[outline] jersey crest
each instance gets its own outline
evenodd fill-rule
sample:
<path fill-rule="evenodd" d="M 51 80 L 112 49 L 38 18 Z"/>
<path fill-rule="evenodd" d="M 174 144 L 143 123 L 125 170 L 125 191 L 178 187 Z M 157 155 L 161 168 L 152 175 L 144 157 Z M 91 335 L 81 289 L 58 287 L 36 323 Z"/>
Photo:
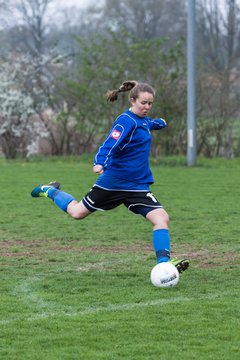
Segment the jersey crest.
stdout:
<path fill-rule="evenodd" d="M 116 140 L 118 140 L 120 138 L 121 134 L 121 132 L 115 129 L 114 129 L 111 134 L 110 136 Z"/>

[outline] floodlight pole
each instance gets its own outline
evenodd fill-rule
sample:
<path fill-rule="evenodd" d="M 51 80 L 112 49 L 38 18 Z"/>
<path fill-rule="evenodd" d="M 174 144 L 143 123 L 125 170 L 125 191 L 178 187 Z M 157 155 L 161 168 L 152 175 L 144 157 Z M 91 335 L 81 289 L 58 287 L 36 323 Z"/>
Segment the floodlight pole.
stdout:
<path fill-rule="evenodd" d="M 188 166 L 192 166 L 196 165 L 196 104 L 195 73 L 195 39 L 195 0 L 188 0 L 187 17 L 187 127 L 188 131 L 187 152 Z"/>

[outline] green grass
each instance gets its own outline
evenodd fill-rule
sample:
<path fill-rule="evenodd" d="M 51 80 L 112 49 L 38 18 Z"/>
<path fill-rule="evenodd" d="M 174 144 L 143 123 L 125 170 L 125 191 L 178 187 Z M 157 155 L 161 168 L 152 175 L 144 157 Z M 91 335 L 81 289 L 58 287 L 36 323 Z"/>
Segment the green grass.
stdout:
<path fill-rule="evenodd" d="M 34 199 L 30 197 L 31 190 L 37 184 L 56 179 L 62 182 L 64 190 L 72 194 L 80 200 L 96 180 L 88 160 L 56 159 L 35 159 L 29 162 L 0 160 L 1 211 L 0 224 L 1 263 L 0 314 L 0 358 L 6 360 L 68 360 L 80 359 L 87 360 L 127 360 L 171 360 L 177 358 L 205 360 L 210 359 L 234 360 L 240 358 L 240 313 L 239 306 L 240 284 L 239 278 L 240 188 L 239 184 L 240 158 L 229 161 L 221 159 L 208 160 L 200 159 L 197 167 L 187 168 L 181 159 L 165 159 L 152 167 L 155 179 L 152 190 L 171 215 L 172 256 L 188 255 L 192 261 L 190 269 L 181 276 L 178 286 L 171 289 L 157 289 L 150 284 L 150 270 L 156 263 L 151 244 L 151 224 L 140 217 L 128 213 L 124 206 L 109 212 L 98 212 L 82 221 L 75 221 L 62 212 L 48 199 Z"/>

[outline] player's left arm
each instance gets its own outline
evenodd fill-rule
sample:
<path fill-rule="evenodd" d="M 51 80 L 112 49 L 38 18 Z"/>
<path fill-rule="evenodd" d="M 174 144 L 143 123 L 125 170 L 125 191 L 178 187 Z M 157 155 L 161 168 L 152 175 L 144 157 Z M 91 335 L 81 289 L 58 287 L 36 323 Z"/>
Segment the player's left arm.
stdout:
<path fill-rule="evenodd" d="M 167 125 L 166 121 L 164 119 L 160 118 L 158 119 L 151 120 L 153 119 L 148 119 L 149 127 L 150 130 L 159 130 L 165 128 Z"/>

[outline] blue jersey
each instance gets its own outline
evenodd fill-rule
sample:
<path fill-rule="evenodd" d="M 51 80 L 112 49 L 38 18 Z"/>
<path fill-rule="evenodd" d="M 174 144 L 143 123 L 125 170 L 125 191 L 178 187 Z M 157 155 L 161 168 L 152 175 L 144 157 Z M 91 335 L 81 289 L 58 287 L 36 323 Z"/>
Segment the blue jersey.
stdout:
<path fill-rule="evenodd" d="M 149 159 L 151 144 L 151 130 L 159 130 L 167 126 L 164 119 L 157 119 L 153 120 L 147 117 L 139 117 L 128 109 L 116 119 L 106 139 L 99 148 L 94 160 L 94 165 L 98 164 L 103 166 L 104 172 L 98 179 L 96 183 L 99 186 L 111 190 L 148 190 L 150 186 L 154 181 L 149 164 Z"/>

